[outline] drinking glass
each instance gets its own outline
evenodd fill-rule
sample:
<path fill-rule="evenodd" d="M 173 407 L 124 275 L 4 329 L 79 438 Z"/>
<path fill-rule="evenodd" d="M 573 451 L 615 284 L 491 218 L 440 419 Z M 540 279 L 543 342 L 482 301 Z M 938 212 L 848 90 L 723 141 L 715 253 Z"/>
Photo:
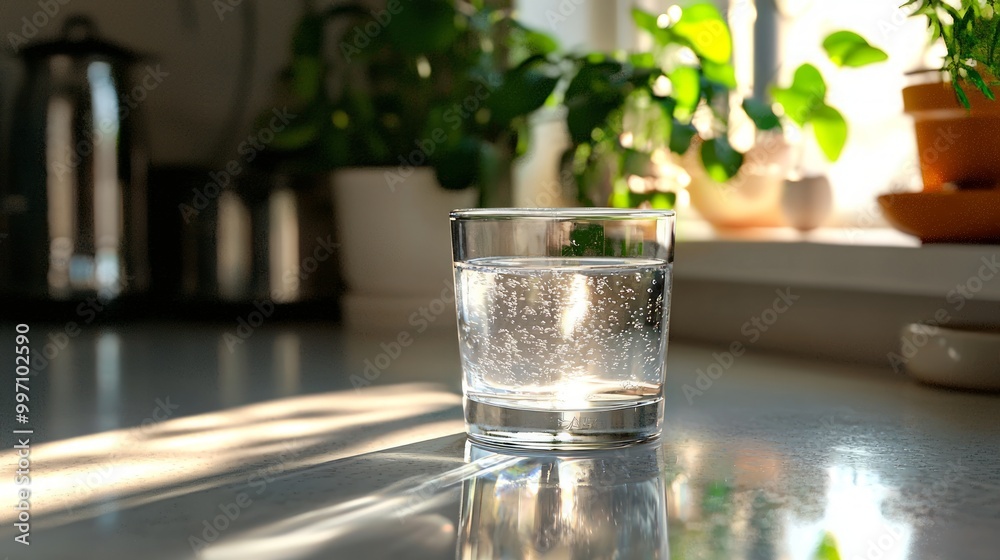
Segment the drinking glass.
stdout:
<path fill-rule="evenodd" d="M 465 417 L 469 437 L 488 444 L 554 449 L 617 446 L 658 437 L 662 423 L 673 248 L 674 212 L 655 210 L 575 208 L 571 209 L 477 209 L 452 211 L 451 220 Z"/>

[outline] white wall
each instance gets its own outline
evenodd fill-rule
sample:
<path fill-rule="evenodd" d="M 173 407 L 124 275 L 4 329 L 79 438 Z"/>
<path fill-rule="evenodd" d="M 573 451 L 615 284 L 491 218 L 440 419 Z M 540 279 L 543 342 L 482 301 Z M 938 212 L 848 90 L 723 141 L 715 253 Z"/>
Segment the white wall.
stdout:
<path fill-rule="evenodd" d="M 630 11 L 634 6 L 651 11 L 665 11 L 667 7 L 678 2 L 671 0 L 516 0 L 515 4 L 519 17 L 524 23 L 554 35 L 567 50 L 612 50 L 618 48 L 631 48 L 636 46 L 636 34 Z"/>
<path fill-rule="evenodd" d="M 621 1 L 617 0 L 596 1 L 592 0 L 517 0 L 515 4 L 520 20 L 527 25 L 554 35 L 567 50 L 604 49 L 614 48 L 617 43 L 616 12 Z"/>

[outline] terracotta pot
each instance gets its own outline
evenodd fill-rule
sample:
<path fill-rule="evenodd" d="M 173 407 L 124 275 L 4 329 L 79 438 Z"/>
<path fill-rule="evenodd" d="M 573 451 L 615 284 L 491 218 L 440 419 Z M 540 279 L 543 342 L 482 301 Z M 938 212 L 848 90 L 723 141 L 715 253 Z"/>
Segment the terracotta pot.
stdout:
<path fill-rule="evenodd" d="M 971 243 L 1000 244 L 1000 190 L 995 189 L 941 192 L 914 192 L 887 194 L 878 197 L 878 202 L 887 221 L 896 229 L 918 237 L 925 243 Z"/>
<path fill-rule="evenodd" d="M 950 183 L 960 188 L 995 188 L 1000 186 L 1000 137 L 996 134 L 1000 127 L 1000 102 L 990 101 L 979 91 L 967 86 L 965 91 L 972 105 L 971 111 L 967 110 L 958 102 L 950 83 L 938 82 L 905 87 L 902 92 L 905 112 L 913 116 L 925 193 L 944 191 L 944 185 Z M 1000 87 L 993 90 L 1000 99 Z"/>

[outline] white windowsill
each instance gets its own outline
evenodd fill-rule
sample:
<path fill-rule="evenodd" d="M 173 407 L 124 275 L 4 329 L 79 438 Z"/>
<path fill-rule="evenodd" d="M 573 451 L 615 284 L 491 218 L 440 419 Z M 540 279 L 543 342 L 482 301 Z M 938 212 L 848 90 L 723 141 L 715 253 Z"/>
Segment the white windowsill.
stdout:
<path fill-rule="evenodd" d="M 789 228 L 759 228 L 719 234 L 702 222 L 682 221 L 678 223 L 675 274 L 677 279 L 786 286 L 944 298 L 960 284 L 975 290 L 975 299 L 983 301 L 1000 301 L 1000 276 L 983 281 L 975 280 L 984 264 L 983 259 L 1000 263 L 1000 245 L 920 245 L 916 239 L 889 229 L 820 229 L 805 236 Z M 995 274 L 986 267 L 984 275 Z"/>

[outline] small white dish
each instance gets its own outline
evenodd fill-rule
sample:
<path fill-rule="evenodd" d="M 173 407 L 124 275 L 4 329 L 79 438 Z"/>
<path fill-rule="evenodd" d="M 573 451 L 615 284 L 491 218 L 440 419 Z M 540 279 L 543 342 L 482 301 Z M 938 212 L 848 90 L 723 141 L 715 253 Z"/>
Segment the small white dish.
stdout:
<path fill-rule="evenodd" d="M 1000 330 L 996 329 L 963 326 L 941 327 L 917 323 L 905 325 L 901 331 L 901 354 L 905 360 L 907 372 L 913 377 L 925 383 L 957 388 L 990 391 L 1000 391 Z"/>

